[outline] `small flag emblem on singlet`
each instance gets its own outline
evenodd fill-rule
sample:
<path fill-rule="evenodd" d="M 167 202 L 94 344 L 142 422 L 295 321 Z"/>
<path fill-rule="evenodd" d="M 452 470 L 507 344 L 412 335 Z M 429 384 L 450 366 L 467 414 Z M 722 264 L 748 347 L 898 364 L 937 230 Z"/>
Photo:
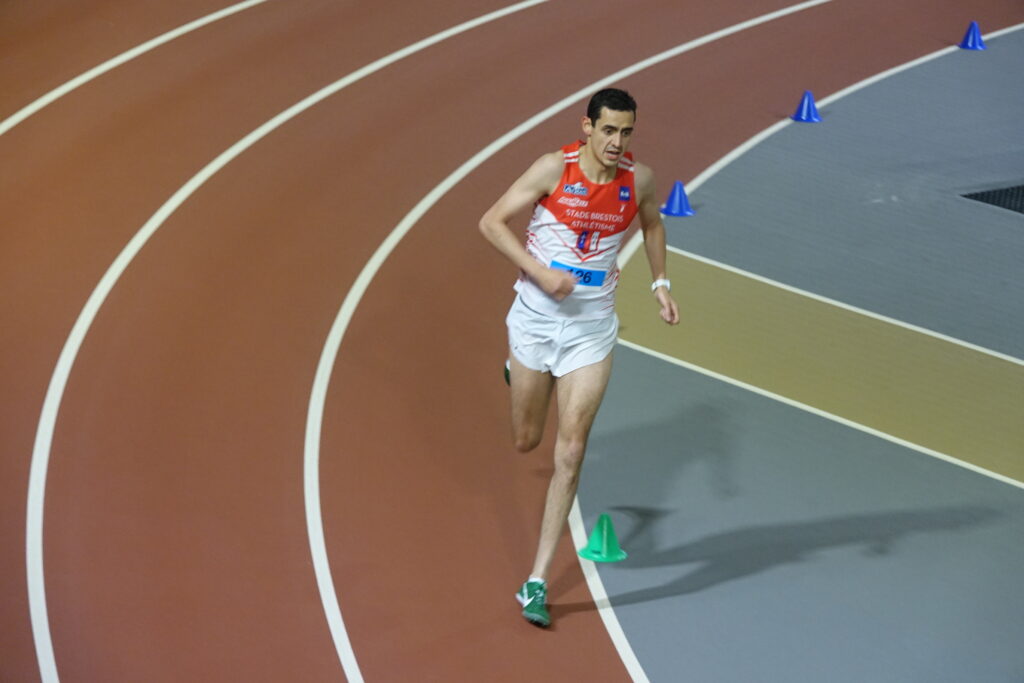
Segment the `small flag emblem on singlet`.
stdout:
<path fill-rule="evenodd" d="M 620 186 L 619 193 L 619 201 L 630 201 L 631 197 L 631 192 L 629 186 Z"/>
<path fill-rule="evenodd" d="M 600 231 L 585 231 L 580 232 L 577 238 L 576 248 L 580 251 L 585 253 L 596 250 L 601 237 Z"/>

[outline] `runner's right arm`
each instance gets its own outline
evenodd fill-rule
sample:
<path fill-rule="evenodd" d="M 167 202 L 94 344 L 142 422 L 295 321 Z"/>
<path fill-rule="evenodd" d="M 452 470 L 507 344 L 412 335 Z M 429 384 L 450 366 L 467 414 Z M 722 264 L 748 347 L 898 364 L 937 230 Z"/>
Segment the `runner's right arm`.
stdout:
<path fill-rule="evenodd" d="M 564 155 L 560 152 L 554 152 L 543 156 L 534 163 L 483 216 L 479 223 L 480 230 L 489 242 L 553 298 L 560 301 L 573 291 L 577 279 L 567 271 L 552 269 L 539 262 L 528 252 L 509 226 L 509 222 L 514 216 L 527 209 L 556 188 L 564 169 Z"/>

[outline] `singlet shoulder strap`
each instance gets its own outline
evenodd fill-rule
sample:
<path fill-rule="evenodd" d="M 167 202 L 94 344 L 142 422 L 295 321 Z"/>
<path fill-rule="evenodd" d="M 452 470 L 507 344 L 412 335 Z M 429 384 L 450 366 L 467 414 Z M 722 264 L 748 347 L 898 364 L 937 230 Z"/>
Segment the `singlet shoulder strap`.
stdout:
<path fill-rule="evenodd" d="M 577 141 L 562 147 L 563 156 L 566 164 L 574 163 L 578 163 L 580 154 L 581 141 Z"/>

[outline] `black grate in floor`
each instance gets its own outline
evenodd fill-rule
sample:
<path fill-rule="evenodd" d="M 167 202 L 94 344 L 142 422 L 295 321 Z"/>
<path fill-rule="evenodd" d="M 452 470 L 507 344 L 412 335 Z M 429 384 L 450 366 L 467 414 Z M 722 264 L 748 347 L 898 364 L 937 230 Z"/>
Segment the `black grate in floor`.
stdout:
<path fill-rule="evenodd" d="M 1003 208 L 1009 209 L 1020 213 L 1024 213 L 1024 185 L 1018 185 L 1018 186 L 975 192 L 963 195 L 966 198 L 983 202 Z"/>

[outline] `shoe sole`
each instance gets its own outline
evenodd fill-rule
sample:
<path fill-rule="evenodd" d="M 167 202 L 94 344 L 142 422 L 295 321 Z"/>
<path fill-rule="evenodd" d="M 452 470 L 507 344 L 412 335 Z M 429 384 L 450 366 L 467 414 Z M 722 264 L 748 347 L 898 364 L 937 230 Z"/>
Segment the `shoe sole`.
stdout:
<path fill-rule="evenodd" d="M 524 611 L 522 614 L 525 619 L 532 624 L 546 629 L 550 624 L 550 620 L 546 621 L 533 615 L 529 615 Z M 517 601 L 521 606 L 525 607 L 525 601 L 521 595 L 517 593 L 515 596 Z"/>
<path fill-rule="evenodd" d="M 546 621 L 536 618 L 532 618 L 524 613 L 524 618 L 531 624 L 541 628 L 548 628 L 550 625 L 550 621 Z"/>

